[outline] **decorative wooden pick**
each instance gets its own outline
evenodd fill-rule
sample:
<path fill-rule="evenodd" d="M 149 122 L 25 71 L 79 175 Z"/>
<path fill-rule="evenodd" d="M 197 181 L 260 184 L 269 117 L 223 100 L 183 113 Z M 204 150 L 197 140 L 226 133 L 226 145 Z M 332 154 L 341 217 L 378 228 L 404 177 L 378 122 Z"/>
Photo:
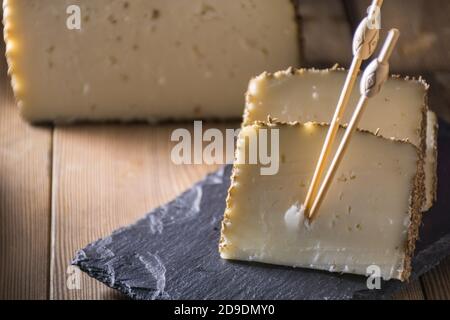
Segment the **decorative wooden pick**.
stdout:
<path fill-rule="evenodd" d="M 331 184 L 333 178 L 349 144 L 352 135 L 355 131 L 364 109 L 368 103 L 369 99 L 378 94 L 389 76 L 389 65 L 388 61 L 398 40 L 399 32 L 397 29 L 391 29 L 378 58 L 371 62 L 364 72 L 361 81 L 360 90 L 361 96 L 357 106 L 353 114 L 336 153 L 329 168 L 317 195 L 309 212 L 309 220 L 312 221 L 315 217 L 324 198 Z"/>
<path fill-rule="evenodd" d="M 325 164 L 330 152 L 338 130 L 340 121 L 345 111 L 347 105 L 363 60 L 368 59 L 376 49 L 379 38 L 379 29 L 372 26 L 373 22 L 376 18 L 375 15 L 381 8 L 384 0 L 374 0 L 370 10 L 368 16 L 362 20 L 354 35 L 353 44 L 353 59 L 342 91 L 336 107 L 334 115 L 332 120 L 314 172 L 312 180 L 308 190 L 306 198 L 302 208 L 306 217 L 310 216 L 310 209 L 316 195 L 321 177 L 325 168 Z"/>

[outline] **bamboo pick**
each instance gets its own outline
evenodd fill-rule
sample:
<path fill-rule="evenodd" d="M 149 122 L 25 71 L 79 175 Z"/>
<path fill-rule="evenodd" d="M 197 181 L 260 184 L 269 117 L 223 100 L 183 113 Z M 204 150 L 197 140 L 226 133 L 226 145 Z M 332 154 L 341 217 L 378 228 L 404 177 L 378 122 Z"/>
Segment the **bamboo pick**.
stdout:
<path fill-rule="evenodd" d="M 397 42 L 399 35 L 398 29 L 391 29 L 378 58 L 372 61 L 370 65 L 365 70 L 361 80 L 361 97 L 345 132 L 342 140 L 334 157 L 309 213 L 309 220 L 312 221 L 315 217 L 326 194 L 331 184 L 333 178 L 343 157 L 364 110 L 368 103 L 370 98 L 378 94 L 388 77 L 389 71 L 389 59 Z"/>
<path fill-rule="evenodd" d="M 379 37 L 379 29 L 373 29 L 369 28 L 369 21 L 374 18 L 373 16 L 375 12 L 373 8 L 377 7 L 381 9 L 381 5 L 383 4 L 383 0 L 374 0 L 371 5 L 371 9 L 367 17 L 362 20 L 354 35 L 353 42 L 353 59 L 342 91 L 336 107 L 334 115 L 332 120 L 313 175 L 303 207 L 305 216 L 310 217 L 309 211 L 316 195 L 321 177 L 325 168 L 325 163 L 329 155 L 339 127 L 339 123 L 345 111 L 347 105 L 363 60 L 367 59 L 372 55 L 376 48 Z"/>

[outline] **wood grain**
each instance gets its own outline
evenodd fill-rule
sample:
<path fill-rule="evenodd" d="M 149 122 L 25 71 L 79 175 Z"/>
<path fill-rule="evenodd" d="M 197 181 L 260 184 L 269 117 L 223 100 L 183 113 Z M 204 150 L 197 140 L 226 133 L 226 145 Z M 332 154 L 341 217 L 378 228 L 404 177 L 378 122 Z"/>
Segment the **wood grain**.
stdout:
<path fill-rule="evenodd" d="M 403 288 L 393 296 L 394 301 L 395 300 L 424 300 L 425 296 L 421 286 L 421 284 L 419 280 L 417 280 L 410 283 L 406 284 L 404 288 Z"/>
<path fill-rule="evenodd" d="M 450 300 L 450 258 L 446 258 L 442 263 L 422 277 L 422 282 L 426 298 L 432 300 Z"/>
<path fill-rule="evenodd" d="M 52 273 L 52 299 L 119 299 L 121 295 L 83 274 L 80 290 L 68 290 L 66 286 L 67 277 L 66 270 L 76 250 L 98 238 L 107 235 L 113 230 L 134 221 L 153 208 L 170 200 L 217 166 L 198 165 L 180 166 L 173 165 L 170 159 L 170 151 L 173 144 L 169 141 L 171 132 L 178 126 L 168 125 L 160 127 L 103 125 L 94 127 L 90 126 L 59 127 L 55 130 L 54 151 L 54 178 L 53 182 L 54 204 L 53 214 L 55 243 Z M 396 295 L 395 299 L 423 299 L 423 294 L 419 283 L 413 283 Z M 234 127 L 238 124 L 215 124 L 210 126 L 217 126 L 222 129 Z"/>
<path fill-rule="evenodd" d="M 118 297 L 117 293 L 94 280 L 83 275 L 80 290 L 68 290 L 66 284 L 66 270 L 76 251 L 95 239 L 107 235 L 115 229 L 133 222 L 155 207 L 168 201 L 218 166 L 188 165 L 176 166 L 171 162 L 170 153 L 173 144 L 170 140 L 171 132 L 177 127 L 190 125 L 179 124 L 154 127 L 143 125 L 108 125 L 59 127 L 55 129 L 54 142 L 53 206 L 52 211 L 54 244 L 53 248 L 51 280 L 51 299 L 110 299 Z M 219 128 L 235 128 L 237 124 L 230 126 L 219 124 Z"/>
<path fill-rule="evenodd" d="M 49 261 L 49 228 L 50 204 L 51 150 L 52 129 L 48 127 L 31 127 L 20 118 L 6 74 L 6 62 L 0 58 L 1 69 L 0 80 L 0 299 L 46 299 L 48 295 Z"/>

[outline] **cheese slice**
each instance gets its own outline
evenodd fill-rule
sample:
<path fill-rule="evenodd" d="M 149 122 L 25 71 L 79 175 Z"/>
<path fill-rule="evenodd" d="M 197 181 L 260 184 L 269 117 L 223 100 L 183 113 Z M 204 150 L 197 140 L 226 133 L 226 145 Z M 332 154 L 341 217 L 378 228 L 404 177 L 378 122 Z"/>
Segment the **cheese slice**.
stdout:
<path fill-rule="evenodd" d="M 281 121 L 296 121 L 304 123 L 309 121 L 318 122 L 330 122 L 333 116 L 335 108 L 347 74 L 345 70 L 336 68 L 320 70 L 310 69 L 290 69 L 272 74 L 266 72 L 251 80 L 247 94 L 247 102 L 244 117 L 244 125 L 250 124 L 255 121 L 265 121 L 268 115 Z M 366 108 L 359 124 L 360 129 L 367 130 L 383 137 L 409 141 L 418 147 L 425 143 L 427 105 L 426 100 L 428 85 L 422 80 L 407 80 L 396 77 L 390 79 L 384 84 L 380 93 L 370 100 L 369 108 Z M 346 125 L 354 109 L 360 96 L 357 84 L 353 91 L 343 119 L 339 122 Z"/>
<path fill-rule="evenodd" d="M 290 69 L 272 74 L 264 73 L 251 80 L 247 94 L 243 125 L 247 125 L 257 121 L 264 121 L 269 116 L 284 122 L 297 121 L 303 123 L 310 121 L 330 123 L 346 76 L 345 70 L 335 67 L 329 70 L 298 70 Z M 427 116 L 428 109 L 427 98 L 428 84 L 421 79 L 393 77 L 387 81 L 378 95 L 371 99 L 369 105 L 365 110 L 358 127 L 383 137 L 407 141 L 420 148 L 423 158 L 427 152 L 426 159 L 426 173 L 428 181 L 436 181 L 435 159 L 435 141 L 437 134 L 437 130 L 427 130 L 427 122 L 430 117 L 432 129 L 435 125 L 435 118 Z M 359 97 L 359 90 L 354 89 L 344 116 L 340 123 L 346 124 L 355 108 Z M 429 210 L 435 199 L 435 183 L 426 183 L 426 202 L 421 210 L 425 211 Z"/>
<path fill-rule="evenodd" d="M 308 226 L 297 207 L 304 199 L 328 126 L 313 123 L 299 124 L 257 123 L 243 127 L 237 141 L 236 159 L 223 222 L 220 249 L 221 258 L 233 259 L 365 275 L 369 266 L 377 265 L 384 279 L 408 279 L 411 267 L 410 263 L 421 218 L 420 206 L 423 199 L 423 184 L 419 168 L 422 162 L 419 149 L 407 142 L 379 137 L 366 131 L 357 131 L 354 136 L 316 219 Z M 244 164 L 243 158 L 248 159 L 248 145 L 251 137 L 257 136 L 261 129 L 279 131 L 279 172 L 274 175 L 260 175 L 261 164 Z M 338 138 L 342 138 L 343 128 L 338 131 Z"/>
<path fill-rule="evenodd" d="M 65 122 L 76 120 L 137 120 L 156 121 L 164 119 L 241 117 L 244 92 L 250 77 L 264 70 L 278 70 L 299 64 L 298 24 L 294 7 L 290 0 L 200 0 L 178 1 L 156 0 L 4 0 L 4 32 L 6 43 L 6 51 L 13 88 L 23 117 L 32 122 L 52 121 Z M 77 17 L 74 5 L 80 8 L 80 29 L 71 29 Z"/>

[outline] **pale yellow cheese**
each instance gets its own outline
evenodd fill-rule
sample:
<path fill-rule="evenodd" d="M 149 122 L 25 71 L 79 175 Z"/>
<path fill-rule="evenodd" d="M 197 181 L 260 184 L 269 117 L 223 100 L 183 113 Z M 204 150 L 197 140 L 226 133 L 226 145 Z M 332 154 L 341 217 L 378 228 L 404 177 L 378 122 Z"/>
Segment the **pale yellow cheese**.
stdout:
<path fill-rule="evenodd" d="M 264 121 L 270 116 L 284 122 L 297 121 L 303 123 L 310 121 L 329 123 L 333 116 L 336 105 L 346 77 L 346 72 L 338 69 L 324 70 L 295 70 L 291 69 L 273 74 L 264 73 L 250 81 L 244 118 L 243 125 L 247 125 L 257 121 Z M 426 99 L 428 86 L 423 80 L 407 79 L 396 77 L 388 80 L 378 95 L 371 99 L 368 106 L 365 110 L 358 127 L 383 137 L 408 141 L 422 150 L 423 154 L 430 153 L 426 158 L 426 181 L 436 181 L 436 174 L 434 153 L 425 150 L 435 148 L 431 142 L 436 139 L 437 131 L 427 130 L 427 110 Z M 344 116 L 339 123 L 346 124 L 355 108 L 359 97 L 359 91 L 356 85 Z M 431 183 L 426 183 L 426 201 L 422 211 L 428 211 L 435 199 L 435 189 Z M 435 124 L 430 124 L 433 129 Z"/>
<path fill-rule="evenodd" d="M 265 70 L 272 71 L 299 65 L 298 27 L 294 7 L 290 0 L 186 0 L 180 1 L 150 0 L 3 0 L 6 50 L 13 87 L 22 114 L 29 122 L 52 121 L 67 122 L 75 120 L 138 120 L 155 121 L 171 118 L 225 118 L 242 116 L 244 102 L 243 93 L 251 77 Z M 81 29 L 70 30 L 66 23 L 73 15 L 66 12 L 70 4 L 80 7 Z"/>
<path fill-rule="evenodd" d="M 275 175 L 260 175 L 260 169 L 263 165 L 239 164 L 248 147 L 249 139 L 262 129 L 267 129 L 266 125 L 259 124 L 243 127 L 237 142 L 236 160 L 223 223 L 220 253 L 222 258 L 242 260 L 365 275 L 369 266 L 374 265 L 378 266 L 384 279 L 405 279 L 409 277 L 410 261 L 420 217 L 420 186 L 418 172 L 420 161 L 420 152 L 414 145 L 404 142 L 384 139 L 367 132 L 356 132 L 317 217 L 311 225 L 307 225 L 295 209 L 304 199 L 328 126 L 312 124 L 301 125 L 276 124 L 268 126 L 269 130 L 279 130 L 279 172 Z M 343 129 L 338 131 L 338 139 L 342 137 Z"/>
<path fill-rule="evenodd" d="M 323 122 L 330 122 L 333 116 L 339 96 L 343 86 L 347 72 L 342 70 L 288 70 L 272 74 L 264 73 L 251 80 L 248 88 L 246 110 L 244 116 L 244 125 L 258 120 L 262 121 L 266 120 L 268 115 L 281 121 L 297 121 L 303 123 L 310 121 Z M 388 80 L 379 94 L 370 100 L 370 104 L 365 110 L 358 127 L 384 137 L 408 141 L 419 147 L 424 140 L 426 108 L 425 99 L 428 87 L 421 82 L 413 80 L 407 81 L 400 78 L 394 78 Z M 355 108 L 360 95 L 357 84 L 353 91 L 343 119 L 341 119 L 340 124 L 346 124 Z"/>

